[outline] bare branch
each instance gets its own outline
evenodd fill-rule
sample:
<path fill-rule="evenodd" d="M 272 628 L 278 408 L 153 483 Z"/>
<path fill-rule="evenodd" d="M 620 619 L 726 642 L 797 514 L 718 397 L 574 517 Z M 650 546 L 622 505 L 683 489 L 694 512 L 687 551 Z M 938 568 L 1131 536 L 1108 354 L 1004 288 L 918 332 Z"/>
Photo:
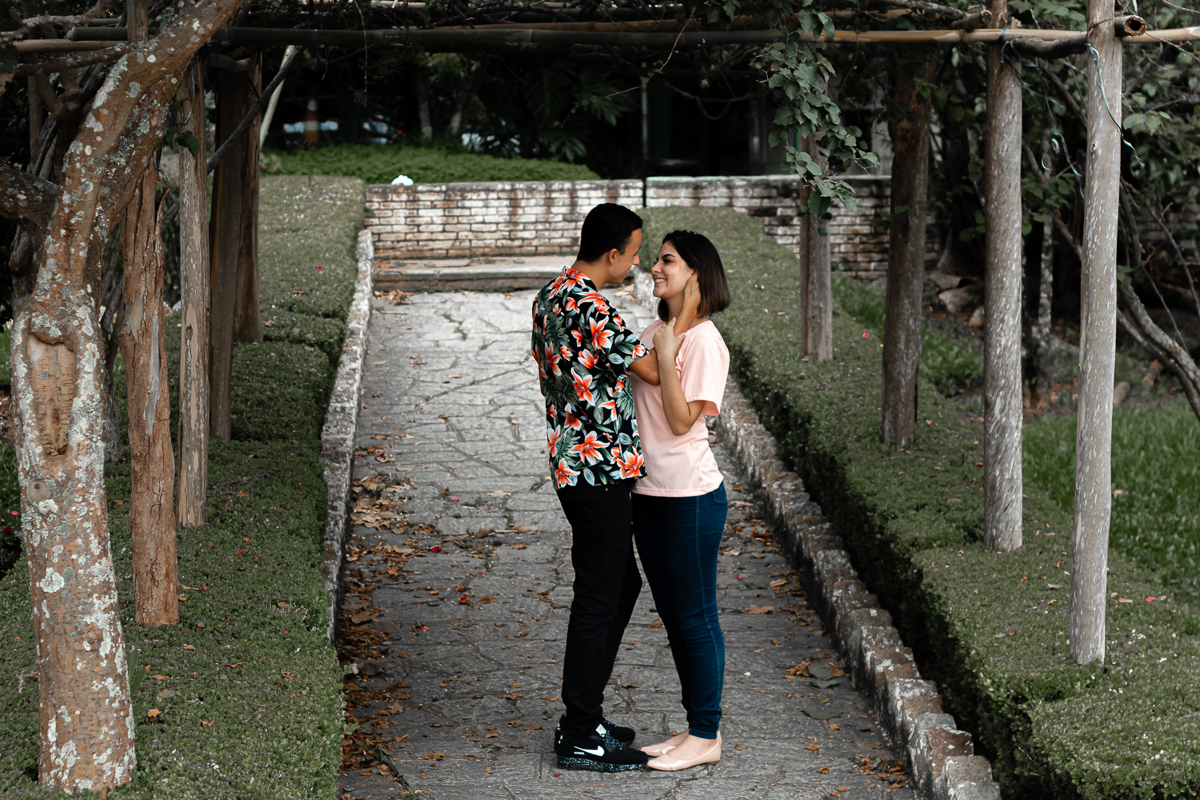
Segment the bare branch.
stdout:
<path fill-rule="evenodd" d="M 1168 357 L 1170 363 L 1177 365 L 1179 370 L 1192 382 L 1193 386 L 1200 386 L 1200 370 L 1186 349 L 1167 334 L 1152 320 L 1137 294 L 1129 284 L 1119 281 L 1118 290 L 1120 295 L 1125 301 L 1135 322 L 1162 353 Z"/>
<path fill-rule="evenodd" d="M 134 49 L 134 44 L 118 44 L 102 49 L 82 52 L 63 57 L 35 63 L 24 63 L 17 66 L 14 71 L 14 77 L 24 77 L 39 73 L 48 75 L 86 67 L 117 60 Z"/>
<path fill-rule="evenodd" d="M 1180 246 L 1171 232 L 1158 208 L 1147 204 L 1146 208 L 1163 231 L 1172 249 L 1179 260 L 1188 283 L 1191 295 L 1196 307 L 1197 314 L 1200 315 L 1200 294 L 1198 294 L 1196 286 L 1191 275 L 1188 261 Z"/>
<path fill-rule="evenodd" d="M 207 163 L 207 171 L 212 172 L 230 146 L 241 137 L 270 101 L 270 97 L 282 82 L 287 73 L 296 62 L 305 48 L 298 46 L 282 64 L 270 82 L 264 89 L 257 100 L 237 127 L 213 154 Z"/>
<path fill-rule="evenodd" d="M 54 207 L 58 186 L 29 173 L 16 169 L 6 161 L 0 160 L 0 214 L 15 220 L 36 231 L 44 230 L 49 222 Z"/>
<path fill-rule="evenodd" d="M 24 19 L 19 27 L 13 30 L 0 33 L 0 43 L 7 43 L 26 38 L 32 30 L 47 26 L 57 25 L 65 27 L 76 26 L 86 26 L 95 18 L 105 11 L 105 4 L 99 4 L 87 12 L 81 15 L 61 16 L 41 16 Z"/>

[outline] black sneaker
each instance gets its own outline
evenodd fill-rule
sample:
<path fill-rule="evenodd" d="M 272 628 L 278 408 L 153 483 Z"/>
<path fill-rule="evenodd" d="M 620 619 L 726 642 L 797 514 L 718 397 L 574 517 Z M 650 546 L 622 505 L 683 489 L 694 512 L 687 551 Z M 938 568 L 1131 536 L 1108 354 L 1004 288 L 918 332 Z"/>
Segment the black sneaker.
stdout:
<path fill-rule="evenodd" d="M 582 738 L 574 738 L 556 731 L 555 744 L 559 769 L 607 772 L 619 772 L 643 769 L 650 758 L 647 754 L 627 747 L 616 739 L 600 724 L 595 731 Z"/>
<path fill-rule="evenodd" d="M 616 725 L 606 718 L 602 718 L 602 727 L 617 741 L 625 745 L 631 745 L 636 737 L 636 733 L 634 728 Z M 557 746 L 561 738 L 561 730 L 562 720 L 561 719 L 556 723 L 554 744 Z"/>

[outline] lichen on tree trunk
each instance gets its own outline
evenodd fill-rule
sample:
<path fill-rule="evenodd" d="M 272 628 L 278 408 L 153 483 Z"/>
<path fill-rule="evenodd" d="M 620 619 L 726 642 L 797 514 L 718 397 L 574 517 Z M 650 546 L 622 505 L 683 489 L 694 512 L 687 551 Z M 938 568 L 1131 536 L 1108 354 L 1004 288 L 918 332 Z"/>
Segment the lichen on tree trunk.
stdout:
<path fill-rule="evenodd" d="M 1111 441 L 1116 322 L 1116 268 L 1121 140 L 1121 84 L 1122 46 L 1114 32 L 1113 5 L 1096 0 L 1088 0 L 1088 39 L 1091 56 L 1088 62 L 1088 153 L 1086 172 L 1082 286 L 1083 303 L 1080 342 L 1079 402 L 1077 418 L 1075 509 L 1071 562 L 1069 651 L 1077 664 L 1086 664 L 1105 656 L 1107 562 L 1111 507 Z"/>
<path fill-rule="evenodd" d="M 174 495 L 174 461 L 170 432 L 170 406 L 163 298 L 163 248 L 160 234 L 161 210 L 156 204 L 157 169 L 152 165 L 145 173 L 140 187 L 127 207 L 121 234 L 125 263 L 123 300 L 125 307 L 118 333 L 125 364 L 129 417 L 128 432 L 132 466 L 132 488 L 129 521 L 132 548 L 137 622 L 146 625 L 176 624 L 179 620 Z"/>
<path fill-rule="evenodd" d="M 1021 548 L 1023 499 L 1021 451 L 1022 431 L 1021 334 L 1021 291 L 1023 256 L 1021 188 L 1022 103 L 1018 60 L 1007 58 L 1001 45 L 991 45 L 988 54 L 988 100 L 985 161 L 986 199 L 985 285 L 985 466 L 984 542 L 989 548 L 1005 552 Z M 1007 21 L 1007 0 L 995 0 L 988 6 L 994 19 Z"/>
<path fill-rule="evenodd" d="M 13 324 L 12 363 L 16 391 L 18 469 L 22 487 L 22 513 L 37 652 L 40 715 L 38 775 L 42 784 L 100 790 L 129 781 L 135 766 L 132 707 L 128 686 L 124 642 L 110 548 L 104 477 L 104 451 L 101 428 L 103 339 L 93 303 L 75 285 L 43 267 L 33 295 L 21 304 Z"/>
<path fill-rule="evenodd" d="M 187 148 L 180 148 L 180 221 L 182 310 L 180 356 L 180 418 L 177 522 L 184 527 L 205 525 L 206 519 L 207 471 L 209 420 L 208 374 L 209 342 L 209 288 L 208 217 L 205 142 L 205 120 L 202 65 L 195 61 L 185 76 L 180 98 L 183 127 L 197 139 L 198 151 L 194 157 Z"/>

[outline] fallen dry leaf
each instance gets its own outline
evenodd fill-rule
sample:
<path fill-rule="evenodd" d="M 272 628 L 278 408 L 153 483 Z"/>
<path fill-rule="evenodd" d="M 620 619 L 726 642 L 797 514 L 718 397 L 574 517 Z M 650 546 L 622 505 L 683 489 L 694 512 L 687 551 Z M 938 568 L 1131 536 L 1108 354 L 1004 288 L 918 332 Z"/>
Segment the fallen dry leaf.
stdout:
<path fill-rule="evenodd" d="M 746 611 L 746 613 L 753 614 L 768 614 L 773 612 L 774 607 L 768 606 L 762 606 L 762 607 L 752 604 Z"/>

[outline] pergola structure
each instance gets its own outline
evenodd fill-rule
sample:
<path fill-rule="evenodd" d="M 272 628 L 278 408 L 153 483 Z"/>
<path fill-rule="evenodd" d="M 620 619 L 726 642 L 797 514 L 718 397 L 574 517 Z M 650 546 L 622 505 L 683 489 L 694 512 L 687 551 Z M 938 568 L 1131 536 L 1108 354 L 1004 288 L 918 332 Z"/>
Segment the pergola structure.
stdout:
<path fill-rule="evenodd" d="M 1117 321 L 1116 254 L 1119 207 L 1121 56 L 1122 46 L 1199 40 L 1200 27 L 1150 31 L 1139 16 L 1115 16 L 1111 3 L 1089 0 L 1086 31 L 1031 29 L 1014 22 L 1004 0 L 967 12 L 920 0 L 883 0 L 874 11 L 832 5 L 825 11 L 840 25 L 864 26 L 903 17 L 949 20 L 948 28 L 920 30 L 836 29 L 832 34 L 786 33 L 760 19 L 743 15 L 715 30 L 701 23 L 681 4 L 610 7 L 549 3 L 527 6 L 499 2 L 450 7 L 433 3 L 377 1 L 364 6 L 317 2 L 242 15 L 237 25 L 218 29 L 209 40 L 211 50 L 223 45 L 235 57 L 210 56 L 218 72 L 220 153 L 230 160 L 217 172 L 211 242 L 184 236 L 189 247 L 207 247 L 211 255 L 212 309 L 227 309 L 212 318 L 212 432 L 228 436 L 228 368 L 233 338 L 261 339 L 252 245 L 258 136 L 247 135 L 289 63 L 262 92 L 260 60 L 245 53 L 269 46 L 393 47 L 518 56 L 551 53 L 579 59 L 635 62 L 683 48 L 734 47 L 752 49 L 790 38 L 815 44 L 935 46 L 982 43 L 988 45 L 988 109 L 986 159 L 985 541 L 996 550 L 1011 550 L 1021 546 L 1021 383 L 1020 340 L 1022 119 L 1019 64 L 1001 51 L 1009 47 L 1022 56 L 1048 58 L 1090 52 L 1083 289 L 1075 553 L 1072 574 L 1072 653 L 1083 664 L 1103 654 L 1103 592 L 1111 498 L 1109 472 L 1115 333 Z M 892 221 L 884 362 L 883 438 L 901 446 L 915 437 L 917 367 L 920 357 L 920 291 L 923 269 L 924 211 L 918 210 Z M 811 219 L 802 235 L 802 319 L 806 357 L 827 358 L 831 354 L 828 244 Z M 922 208 L 926 197 L 928 105 L 913 104 L 919 114 L 902 129 L 893 176 L 893 207 Z M 19 53 L 66 54 L 95 63 L 123 54 L 131 30 L 116 19 L 71 27 L 65 39 L 17 41 Z M 818 162 L 821 150 L 812 137 L 804 137 L 800 147 Z M 187 202 L 183 217 L 201 213 L 205 203 Z M 1180 373 L 1192 398 L 1200 380 Z M 184 264 L 201 265 L 208 259 L 184 254 Z M 184 278 L 184 286 L 196 286 L 199 278 Z"/>
<path fill-rule="evenodd" d="M 843 28 L 828 35 L 801 31 L 818 27 L 811 8 L 805 21 L 735 17 L 717 26 L 723 6 L 700 22 L 686 6 L 481 2 L 470 5 L 397 2 L 292 4 L 238 13 L 239 0 L 188 2 L 152 37 L 147 0 L 128 0 L 123 18 L 102 21 L 100 5 L 79 16 L 31 19 L 0 35 L 23 59 L 0 78 L 28 80 L 32 155 L 26 171 L 0 161 L 0 211 L 25 226 L 12 250 L 23 277 L 13 336 L 14 395 L 21 398 L 19 441 L 38 443 L 22 456 L 23 508 L 65 508 L 99 537 L 91 550 L 107 552 L 102 465 L 85 455 L 99 445 L 98 327 L 93 280 L 114 219 L 123 227 L 127 321 L 122 340 L 130 382 L 131 431 L 134 489 L 158 498 L 131 526 L 139 623 L 160 624 L 177 619 L 174 524 L 203 524 L 208 435 L 229 436 L 229 383 L 234 339 L 260 339 L 255 238 L 259 115 L 296 53 L 263 88 L 261 49 L 273 45 L 383 46 L 511 55 L 546 55 L 628 68 L 684 48 L 735 47 L 719 68 L 749 74 L 756 49 L 782 41 L 821 44 L 900 44 L 925 54 L 938 45 L 981 43 L 988 45 L 986 344 L 985 540 L 998 551 L 1021 546 L 1020 179 L 1022 162 L 1020 64 L 1006 52 L 1047 58 L 1087 51 L 1089 86 L 1076 507 L 1071 573 L 1071 654 L 1081 664 L 1104 655 L 1105 568 L 1111 499 L 1109 467 L 1117 297 L 1116 263 L 1121 135 L 1121 54 L 1125 45 L 1200 40 L 1200 28 L 1148 32 L 1139 17 L 1115 17 L 1111 0 L 1089 0 L 1086 31 L 1048 31 L 1017 28 L 1002 0 L 972 14 L 922 0 L 883 0 L 864 9 L 832 1 L 822 12 Z M 929 109 L 914 75 L 899 87 L 912 113 L 894 125 L 893 209 L 906 207 L 891 223 L 881 431 L 885 440 L 901 446 L 914 438 L 920 341 Z M 151 155 L 160 144 L 170 102 L 178 103 L 183 312 L 180 398 L 182 423 L 178 507 L 171 509 L 172 486 L 142 480 L 170 462 L 170 438 L 163 447 L 166 372 L 162 352 L 162 274 Z M 832 349 L 828 242 L 810 216 L 801 264 L 805 356 L 827 359 Z M 218 68 L 218 154 L 205 157 L 203 67 L 197 56 Z M 31 573 L 51 563 L 52 519 L 29 515 Z M 93 593 L 117 648 L 122 647 L 113 586 L 99 579 L 76 593 Z M 80 666 L 65 662 L 39 668 L 41 689 L 68 694 Z M 869 31 L 873 23 L 931 15 L 947 26 L 936 30 Z M 130 756 L 90 784 L 96 789 L 128 780 L 132 743 L 115 739 L 107 746 Z M 80 776 L 44 752 L 44 774 L 59 786 L 83 785 Z M 49 593 L 34 602 L 39 614 L 65 619 L 76 611 L 46 608 L 64 598 Z M 1200 383 L 1193 364 L 1178 371 L 1192 399 Z M 810 162 L 821 162 L 821 141 L 810 135 L 801 145 Z M 207 173 L 215 168 L 212 222 L 208 218 Z M 129 699 L 115 680 L 113 710 Z M 1141 325 L 1151 342 L 1166 350 L 1151 327 Z M 120 70 L 87 70 L 114 61 Z M 76 735 L 63 730 L 60 745 Z"/>

